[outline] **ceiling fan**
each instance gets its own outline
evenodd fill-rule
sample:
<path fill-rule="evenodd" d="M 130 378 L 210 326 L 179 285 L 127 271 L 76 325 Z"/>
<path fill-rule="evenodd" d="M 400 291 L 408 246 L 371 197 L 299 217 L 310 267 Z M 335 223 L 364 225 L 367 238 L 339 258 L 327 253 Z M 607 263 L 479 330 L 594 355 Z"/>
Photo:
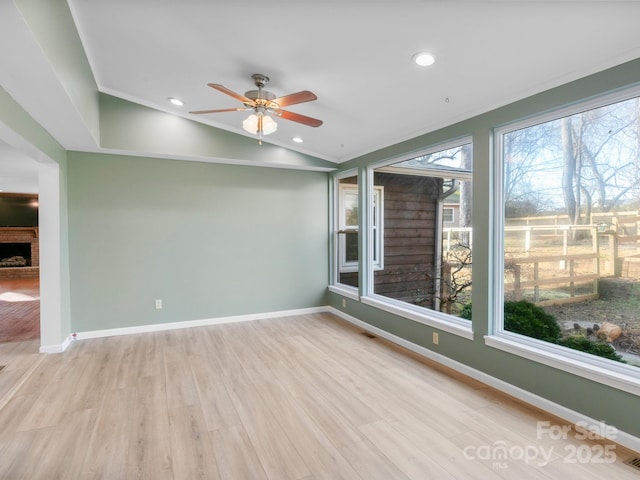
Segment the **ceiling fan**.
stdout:
<path fill-rule="evenodd" d="M 232 97 L 243 103 L 245 107 L 191 111 L 190 114 L 203 114 L 238 111 L 252 111 L 251 115 L 243 121 L 243 129 L 253 134 L 258 134 L 260 143 L 263 135 L 267 135 L 276 131 L 277 125 L 271 115 L 313 127 L 319 127 L 324 122 L 314 118 L 284 110 L 281 108 L 297 104 L 316 100 L 317 96 L 312 92 L 305 90 L 277 98 L 273 93 L 262 89 L 270 81 L 268 76 L 261 74 L 253 74 L 252 77 L 257 90 L 246 91 L 244 95 L 235 92 L 219 84 L 208 83 L 208 86 Z"/>

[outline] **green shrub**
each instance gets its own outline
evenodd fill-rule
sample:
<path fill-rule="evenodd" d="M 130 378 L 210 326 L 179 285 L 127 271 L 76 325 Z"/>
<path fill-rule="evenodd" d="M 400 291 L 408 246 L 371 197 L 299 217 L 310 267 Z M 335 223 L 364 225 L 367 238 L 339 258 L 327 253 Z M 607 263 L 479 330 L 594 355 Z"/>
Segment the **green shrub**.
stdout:
<path fill-rule="evenodd" d="M 508 301 L 504 303 L 504 326 L 505 330 L 538 339 L 554 343 L 561 337 L 561 330 L 554 316 L 547 313 L 541 308 L 532 303 L 525 300 L 519 301 Z M 464 305 L 459 317 L 471 320 L 472 308 L 471 303 Z"/>
<path fill-rule="evenodd" d="M 558 344 L 566 347 L 609 359 L 624 363 L 626 363 L 623 359 L 621 355 L 617 354 L 613 346 L 605 342 L 599 341 L 594 341 L 588 338 L 581 336 L 571 336 L 558 341 Z"/>
<path fill-rule="evenodd" d="M 470 320 L 472 319 L 471 315 L 472 311 L 472 307 L 471 303 L 468 303 L 463 306 L 460 311 L 459 316 L 459 317 L 465 319 Z"/>
<path fill-rule="evenodd" d="M 621 362 L 626 363 L 610 344 L 599 340 L 595 341 L 583 336 L 572 336 L 561 339 L 562 332 L 554 316 L 545 312 L 542 308 L 522 299 L 521 301 L 508 301 L 504 303 L 504 322 L 505 330 L 570 348 L 601 357 Z M 461 309 L 460 317 L 471 320 L 472 316 L 472 307 L 470 302 Z"/>
<path fill-rule="evenodd" d="M 547 313 L 541 308 L 532 303 L 525 300 L 518 301 L 509 301 L 504 303 L 504 326 L 505 330 L 552 343 L 556 343 L 561 335 L 561 330 L 554 316 Z"/>

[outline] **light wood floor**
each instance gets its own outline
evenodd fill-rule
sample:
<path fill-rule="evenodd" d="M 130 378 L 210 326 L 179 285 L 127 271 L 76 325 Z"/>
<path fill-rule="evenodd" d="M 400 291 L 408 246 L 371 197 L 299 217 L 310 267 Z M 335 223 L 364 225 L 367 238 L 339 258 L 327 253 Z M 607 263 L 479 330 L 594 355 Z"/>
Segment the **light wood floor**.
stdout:
<path fill-rule="evenodd" d="M 74 342 L 64 354 L 39 355 L 36 342 L 0 345 L 0 363 L 8 366 L 0 372 L 0 479 L 97 479 L 106 480 L 135 479 L 326 480 L 531 479 L 639 479 L 640 472 L 622 463 L 634 454 L 615 446 L 615 463 L 602 463 L 605 443 L 586 443 L 575 440 L 573 430 L 565 441 L 537 434 L 537 422 L 548 421 L 550 426 L 561 426 L 558 420 L 525 406 L 489 388 L 426 362 L 381 340 L 369 338 L 329 313 Z M 504 447 L 507 457 L 499 461 L 490 459 Z M 547 464 L 542 452 L 552 454 Z M 529 462 L 521 457 L 527 451 Z"/>

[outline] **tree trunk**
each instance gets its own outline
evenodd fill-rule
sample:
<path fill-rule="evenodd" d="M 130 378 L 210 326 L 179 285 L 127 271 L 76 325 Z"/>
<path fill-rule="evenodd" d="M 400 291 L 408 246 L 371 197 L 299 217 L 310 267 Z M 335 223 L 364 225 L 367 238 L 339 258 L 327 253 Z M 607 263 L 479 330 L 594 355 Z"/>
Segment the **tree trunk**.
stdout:
<path fill-rule="evenodd" d="M 575 224 L 577 208 L 574 187 L 574 182 L 576 170 L 576 159 L 573 146 L 572 123 L 570 117 L 566 117 L 561 120 L 562 145 L 563 155 L 563 164 L 562 185 L 564 202 L 567 215 L 571 224 Z"/>
<path fill-rule="evenodd" d="M 459 227 L 472 227 L 472 182 L 461 181 L 460 186 L 460 210 Z M 461 152 L 462 168 L 472 171 L 472 153 L 470 145 L 465 145 Z M 463 232 L 460 235 L 460 242 L 465 245 L 470 245 L 469 233 Z"/>

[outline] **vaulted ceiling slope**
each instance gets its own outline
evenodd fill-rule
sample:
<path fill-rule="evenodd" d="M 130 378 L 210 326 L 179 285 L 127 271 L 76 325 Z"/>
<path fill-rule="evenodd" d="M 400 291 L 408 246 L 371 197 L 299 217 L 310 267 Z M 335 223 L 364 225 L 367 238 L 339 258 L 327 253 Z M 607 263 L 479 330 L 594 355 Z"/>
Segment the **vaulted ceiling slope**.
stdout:
<path fill-rule="evenodd" d="M 67 150 L 124 152 L 208 161 L 267 162 L 302 168 L 324 169 L 379 149 L 415 137 L 590 74 L 640 57 L 640 36 L 637 29 L 640 1 L 380 1 L 346 0 L 331 2 L 277 0 L 266 2 L 239 0 L 221 2 L 150 0 L 14 0 L 0 3 L 0 85 Z M 309 89 L 319 98 L 287 109 L 325 122 L 317 129 L 278 118 L 278 131 L 266 137 L 262 146 L 241 128 L 246 111 L 193 116 L 189 111 L 238 107 L 236 99 L 206 86 L 215 82 L 241 94 L 254 88 L 251 75 L 258 72 L 270 76 L 268 89 L 278 96 Z M 430 51 L 437 59 L 431 67 L 419 67 L 411 61 L 414 53 Z M 186 105 L 179 107 L 168 103 L 169 96 L 182 99 Z M 168 131 L 180 133 L 179 140 L 166 139 Z M 153 128 L 142 127 L 139 122 L 156 123 Z M 146 134 L 158 140 L 137 141 Z M 186 138 L 192 143 L 188 149 L 181 143 Z M 292 142 L 297 135 L 304 143 Z"/>

